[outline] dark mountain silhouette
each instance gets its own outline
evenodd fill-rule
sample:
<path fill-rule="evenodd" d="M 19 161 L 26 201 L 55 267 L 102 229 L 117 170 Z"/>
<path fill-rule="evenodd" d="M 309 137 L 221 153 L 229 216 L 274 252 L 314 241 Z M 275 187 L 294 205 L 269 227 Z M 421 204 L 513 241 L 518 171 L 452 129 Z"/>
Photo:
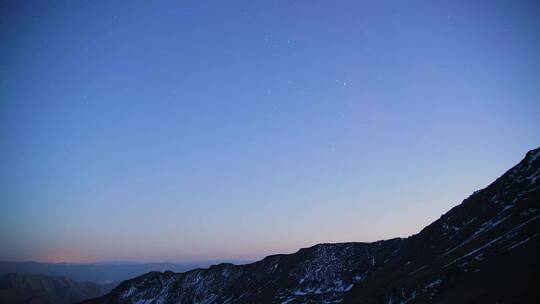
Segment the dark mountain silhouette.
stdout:
<path fill-rule="evenodd" d="M 9 262 L 5 261 L 0 263 L 0 274 L 9 273 L 32 274 L 38 274 L 52 276 L 63 276 L 81 282 L 87 281 L 102 284 L 119 283 L 124 280 L 152 271 L 168 271 L 183 272 L 202 267 L 207 267 L 217 262 L 215 261 L 186 262 L 182 263 L 143 263 L 121 262 L 108 262 L 87 264 L 75 263 L 50 263 L 28 262 Z M 244 261 L 238 261 L 240 264 Z"/>
<path fill-rule="evenodd" d="M 533 282 L 539 277 L 540 235 L 540 148 L 529 152 L 523 160 L 486 188 L 476 192 L 417 234 L 404 239 L 399 238 L 369 243 L 319 244 L 292 254 L 270 256 L 249 265 L 218 264 L 207 269 L 198 269 L 182 273 L 164 272 L 153 272 L 125 281 L 107 295 L 84 303 L 313 303 L 526 303 L 533 302 L 535 292 Z"/>
<path fill-rule="evenodd" d="M 7 304 L 68 304 L 103 295 L 110 291 L 113 286 L 109 285 L 103 285 L 92 283 L 80 283 L 64 277 L 59 277 L 40 275 L 28 275 L 9 273 L 0 275 L 0 303 Z"/>

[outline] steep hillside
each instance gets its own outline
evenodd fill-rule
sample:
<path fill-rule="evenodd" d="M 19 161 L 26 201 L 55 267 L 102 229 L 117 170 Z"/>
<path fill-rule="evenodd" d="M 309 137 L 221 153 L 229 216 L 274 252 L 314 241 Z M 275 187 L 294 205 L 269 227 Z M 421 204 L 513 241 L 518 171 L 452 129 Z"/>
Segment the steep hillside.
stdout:
<path fill-rule="evenodd" d="M 346 302 L 357 303 L 391 303 L 438 302 L 442 303 L 477 302 L 524 303 L 531 296 L 534 280 L 540 273 L 539 257 L 540 215 L 540 149 L 528 152 L 525 159 L 486 188 L 475 193 L 419 233 L 407 239 L 399 255 L 386 263 L 364 281 L 357 284 L 346 297 Z"/>
<path fill-rule="evenodd" d="M 219 264 L 206 269 L 198 269 L 183 273 L 153 272 L 124 282 L 105 296 L 85 303 L 335 303 L 476 303 L 485 302 L 518 303 L 530 302 L 534 278 L 540 274 L 538 266 L 540 225 L 540 148 L 529 152 L 521 162 L 486 188 L 475 193 L 419 233 L 406 239 L 395 239 L 370 243 L 321 244 L 287 255 L 276 255 L 248 265 Z"/>

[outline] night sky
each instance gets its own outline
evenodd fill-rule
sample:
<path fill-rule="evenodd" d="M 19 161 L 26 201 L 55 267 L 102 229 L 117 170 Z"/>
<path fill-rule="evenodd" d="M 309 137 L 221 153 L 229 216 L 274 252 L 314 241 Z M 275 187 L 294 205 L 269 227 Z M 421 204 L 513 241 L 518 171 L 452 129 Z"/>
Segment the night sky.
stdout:
<path fill-rule="evenodd" d="M 527 151 L 540 145 L 540 1 L 236 1 L 1 1 L 0 11 L 0 260 L 23 260 L 84 262 L 99 261 L 187 261 L 213 259 L 257 259 L 273 253 L 289 253 L 320 242 L 369 241 L 413 234 L 517 163 Z"/>

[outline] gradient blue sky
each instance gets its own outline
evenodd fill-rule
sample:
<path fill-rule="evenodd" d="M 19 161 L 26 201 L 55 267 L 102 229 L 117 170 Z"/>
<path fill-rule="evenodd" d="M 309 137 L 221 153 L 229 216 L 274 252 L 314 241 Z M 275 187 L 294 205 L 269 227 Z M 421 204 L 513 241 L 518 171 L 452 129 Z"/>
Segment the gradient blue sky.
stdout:
<path fill-rule="evenodd" d="M 479 188 L 488 184 L 521 159 L 526 151 L 540 145 L 540 4 L 532 1 L 19 1 L 0 2 L 0 260 L 81 261 L 123 260 L 144 261 L 180 261 L 214 259 L 254 259 L 278 252 L 289 252 L 321 242 L 368 241 L 413 234 Z"/>

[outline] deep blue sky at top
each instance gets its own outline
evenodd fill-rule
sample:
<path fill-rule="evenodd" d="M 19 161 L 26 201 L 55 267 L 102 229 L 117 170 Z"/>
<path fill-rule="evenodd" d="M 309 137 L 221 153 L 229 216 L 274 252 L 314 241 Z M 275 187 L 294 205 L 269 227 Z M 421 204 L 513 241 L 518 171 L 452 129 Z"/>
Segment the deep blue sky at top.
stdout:
<path fill-rule="evenodd" d="M 365 241 L 413 234 L 478 188 L 484 187 L 540 144 L 540 5 L 532 1 L 64 1 L 2 1 L 0 11 L 0 260 L 90 261 L 103 260 L 197 260 L 218 258 L 256 258 L 276 252 L 291 252 L 318 242 Z"/>

